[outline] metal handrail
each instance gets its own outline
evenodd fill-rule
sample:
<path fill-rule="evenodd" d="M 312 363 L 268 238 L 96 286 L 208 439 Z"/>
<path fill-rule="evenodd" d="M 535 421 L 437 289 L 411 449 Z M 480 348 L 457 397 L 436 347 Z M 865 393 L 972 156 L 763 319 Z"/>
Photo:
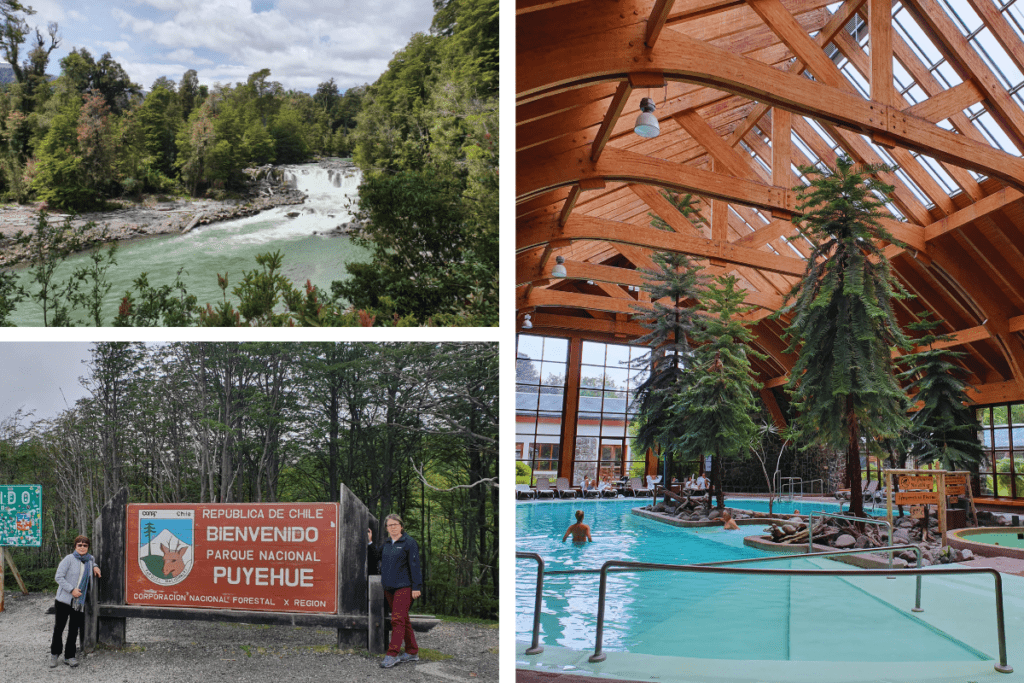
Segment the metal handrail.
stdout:
<path fill-rule="evenodd" d="M 686 571 L 701 573 L 752 574 L 790 576 L 886 576 L 889 570 L 865 570 L 861 569 L 837 570 L 765 569 L 693 565 L 670 565 L 609 560 L 602 565 L 600 578 L 595 651 L 589 658 L 589 662 L 600 662 L 605 660 L 606 656 L 602 651 L 602 646 L 608 570 L 613 567 L 649 570 Z M 967 574 L 988 573 L 992 575 L 995 582 L 997 629 L 999 653 L 999 663 L 994 666 L 995 670 L 1001 673 L 1010 673 L 1014 670 L 1007 664 L 1001 576 L 995 569 L 980 567 L 962 568 L 928 567 L 930 568 L 904 569 L 901 573 L 921 575 L 925 573 L 938 575 L 949 574 Z"/>
<path fill-rule="evenodd" d="M 892 524 L 887 520 L 883 521 L 870 518 L 847 516 L 841 514 L 831 513 L 822 510 L 817 513 L 822 517 L 829 517 L 851 521 L 888 526 L 888 535 L 887 540 L 891 545 L 894 541 Z M 809 514 L 808 531 L 808 552 L 813 552 L 813 520 L 816 513 L 812 512 Z M 888 569 L 892 570 L 893 553 L 890 549 L 888 564 Z M 920 568 L 920 553 L 918 553 L 918 565 Z"/>
<path fill-rule="evenodd" d="M 524 652 L 529 655 L 538 654 L 544 651 L 544 647 L 539 645 L 539 625 L 542 600 L 542 596 L 544 569 L 545 564 L 540 555 L 536 553 L 516 552 L 516 558 L 531 559 L 538 561 L 537 585 L 536 586 L 532 642 L 531 647 Z"/>

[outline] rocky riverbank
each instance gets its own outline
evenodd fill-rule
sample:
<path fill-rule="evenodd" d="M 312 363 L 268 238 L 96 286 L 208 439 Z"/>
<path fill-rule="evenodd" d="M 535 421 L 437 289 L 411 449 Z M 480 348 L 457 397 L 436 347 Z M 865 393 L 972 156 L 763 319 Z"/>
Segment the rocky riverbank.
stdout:
<path fill-rule="evenodd" d="M 73 217 L 68 214 L 48 213 L 48 222 L 62 224 L 69 218 L 77 226 L 92 222 L 96 225 L 87 235 L 95 241 L 121 241 L 156 235 L 187 232 L 203 225 L 250 216 L 279 206 L 303 204 L 307 196 L 286 183 L 281 167 L 265 166 L 246 170 L 250 179 L 243 198 L 225 200 L 181 198 L 151 195 L 140 202 L 126 202 L 117 210 L 82 214 Z M 0 206 L 0 266 L 12 265 L 26 258 L 25 250 L 11 241 L 17 231 L 32 232 L 38 221 L 40 205 Z M 327 159 L 317 162 L 321 167 L 349 172 L 358 172 L 353 163 L 336 159 Z M 347 235 L 347 223 L 323 234 Z"/>

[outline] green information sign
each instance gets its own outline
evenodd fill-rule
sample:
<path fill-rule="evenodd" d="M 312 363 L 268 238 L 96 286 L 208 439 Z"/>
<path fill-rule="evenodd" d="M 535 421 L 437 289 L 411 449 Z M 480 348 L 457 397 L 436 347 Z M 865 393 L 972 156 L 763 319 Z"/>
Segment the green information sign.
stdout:
<path fill-rule="evenodd" d="M 42 490 L 40 485 L 26 485 L 20 486 L 0 485 L 0 546 L 41 546 L 42 508 Z"/>

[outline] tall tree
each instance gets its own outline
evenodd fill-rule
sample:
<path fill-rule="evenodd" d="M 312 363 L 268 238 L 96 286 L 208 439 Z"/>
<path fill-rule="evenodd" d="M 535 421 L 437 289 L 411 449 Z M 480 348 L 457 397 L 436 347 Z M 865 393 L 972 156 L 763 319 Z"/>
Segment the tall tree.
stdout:
<path fill-rule="evenodd" d="M 919 405 L 918 410 L 912 414 L 908 454 L 920 464 L 938 460 L 945 469 L 976 471 L 984 453 L 977 436 L 978 423 L 967 392 L 964 371 L 953 361 L 965 354 L 946 348 L 937 348 L 935 344 L 952 341 L 954 336 L 934 332 L 941 322 L 930 318 L 930 314 L 926 310 L 918 321 L 907 326 L 910 330 L 923 333 L 915 342 L 919 350 L 902 358 L 901 362 L 910 366 L 900 376 L 911 399 Z"/>
<path fill-rule="evenodd" d="M 868 174 L 882 169 L 870 165 L 858 170 L 847 156 L 838 158 L 834 169 L 801 168 L 811 183 L 801 190 L 798 221 L 812 246 L 804 275 L 787 295 L 787 303 L 776 315 L 792 317 L 786 331 L 789 344 L 787 352 L 799 354 L 787 385 L 801 418 L 793 423 L 803 444 L 825 446 L 846 452 L 846 475 L 851 488 L 851 514 L 863 515 L 860 454 L 862 441 L 895 435 L 907 426 L 904 408 L 905 396 L 896 379 L 891 358 L 892 347 L 906 348 L 908 341 L 894 317 L 892 298 L 908 296 L 893 274 L 879 242 L 900 243 L 878 221 L 886 215 L 881 198 L 890 195 L 893 189 Z"/>
<path fill-rule="evenodd" d="M 757 427 L 753 419 L 757 412 L 753 390 L 756 383 L 751 374 L 750 357 L 764 357 L 750 346 L 754 336 L 739 317 L 755 307 L 743 305 L 746 290 L 738 288 L 736 278 L 730 275 L 717 277 L 701 295 L 701 308 L 708 314 L 700 316 L 692 334 L 696 346 L 691 371 L 692 377 L 683 393 L 677 400 L 685 427 L 678 444 L 679 449 L 697 458 L 707 454 L 712 454 L 712 485 L 718 509 L 724 508 L 724 492 L 722 479 L 723 459 L 738 457 L 750 448 L 757 434 Z"/>
<path fill-rule="evenodd" d="M 696 312 L 693 307 L 705 285 L 699 269 L 684 253 L 655 253 L 652 257 L 659 270 L 642 270 L 652 303 L 651 308 L 638 308 L 637 322 L 651 331 L 637 340 L 637 344 L 649 346 L 652 351 L 639 359 L 637 367 L 645 373 L 643 381 L 637 386 L 633 406 L 637 413 L 635 423 L 636 433 L 634 450 L 661 449 L 666 477 L 670 475 L 672 456 L 677 453 L 684 426 L 679 419 L 679 398 L 686 389 L 686 371 L 691 361 L 691 347 L 688 335 L 694 329 Z M 684 218 L 697 226 L 703 223 L 692 195 L 668 196 L 668 198 Z M 651 224 L 660 229 L 668 228 L 663 219 L 655 216 Z"/>

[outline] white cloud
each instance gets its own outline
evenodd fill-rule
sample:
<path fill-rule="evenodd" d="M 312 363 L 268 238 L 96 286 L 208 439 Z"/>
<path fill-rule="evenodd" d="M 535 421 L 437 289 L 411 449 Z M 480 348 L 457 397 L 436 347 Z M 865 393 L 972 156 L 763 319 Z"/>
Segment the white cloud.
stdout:
<path fill-rule="evenodd" d="M 108 50 L 121 62 L 135 82 L 147 84 L 160 75 L 196 68 L 203 83 L 244 81 L 249 74 L 264 68 L 272 68 L 272 78 L 290 88 L 313 91 L 317 84 L 333 77 L 342 88 L 376 80 L 396 51 L 405 46 L 414 32 L 428 30 L 433 13 L 431 0 L 393 0 L 386 5 L 386 17 L 381 3 L 362 0 L 278 0 L 272 9 L 254 14 L 249 0 L 95 0 L 75 6 L 76 18 L 66 22 L 71 13 L 61 10 L 61 0 L 35 0 L 33 4 L 51 11 L 67 37 L 64 48 L 53 56 L 55 62 L 73 46 L 84 47 L 96 55 Z"/>

